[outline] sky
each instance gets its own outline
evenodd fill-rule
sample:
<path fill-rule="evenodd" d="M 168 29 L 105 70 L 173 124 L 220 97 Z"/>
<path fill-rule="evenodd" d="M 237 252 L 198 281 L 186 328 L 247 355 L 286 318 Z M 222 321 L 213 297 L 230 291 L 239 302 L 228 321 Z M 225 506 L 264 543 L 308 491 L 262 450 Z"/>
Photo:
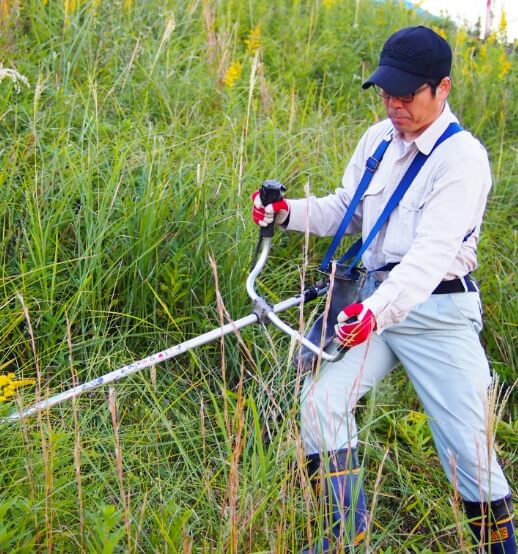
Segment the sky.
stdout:
<path fill-rule="evenodd" d="M 452 20 L 459 22 L 467 21 L 471 27 L 480 17 L 483 29 L 485 26 L 487 0 L 419 0 L 412 3 L 418 3 L 420 7 L 429 12 L 436 15 L 447 12 Z M 491 9 L 492 13 L 493 29 L 497 28 L 500 18 L 502 9 L 504 9 L 506 14 L 508 25 L 508 37 L 510 41 L 518 39 L 518 0 L 491 0 Z"/>

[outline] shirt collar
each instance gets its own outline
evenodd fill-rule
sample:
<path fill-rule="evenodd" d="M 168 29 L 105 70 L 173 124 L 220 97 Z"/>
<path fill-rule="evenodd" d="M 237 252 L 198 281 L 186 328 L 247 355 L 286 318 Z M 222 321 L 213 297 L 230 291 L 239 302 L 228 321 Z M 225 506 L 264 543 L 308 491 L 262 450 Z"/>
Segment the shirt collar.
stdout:
<path fill-rule="evenodd" d="M 441 114 L 414 142 L 418 149 L 425 155 L 429 155 L 438 139 L 446 129 L 450 123 L 459 121 L 452 112 L 447 101 Z M 396 129 L 394 132 L 394 137 L 403 140 L 400 134 Z"/>

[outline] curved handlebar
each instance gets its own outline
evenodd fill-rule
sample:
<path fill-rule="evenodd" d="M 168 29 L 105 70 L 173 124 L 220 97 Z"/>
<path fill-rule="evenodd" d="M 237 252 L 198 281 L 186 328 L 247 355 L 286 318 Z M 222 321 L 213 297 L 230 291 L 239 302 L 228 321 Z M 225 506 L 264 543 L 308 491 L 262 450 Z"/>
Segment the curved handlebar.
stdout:
<path fill-rule="evenodd" d="M 275 310 L 272 306 L 268 304 L 264 298 L 257 294 L 255 290 L 255 281 L 266 263 L 271 246 L 271 238 L 265 236 L 261 252 L 255 265 L 249 275 L 246 282 L 246 287 L 247 293 L 253 302 L 258 319 L 263 322 L 267 319 L 271 321 L 274 325 L 287 334 L 297 339 L 301 344 L 326 361 L 336 361 L 342 353 L 340 350 L 334 354 L 328 354 L 324 350 L 307 339 L 302 334 L 285 323 L 274 312 L 282 310 Z M 299 295 L 293 299 L 295 305 L 299 304 L 304 301 L 304 295 Z M 326 286 L 317 290 L 317 295 L 320 296 L 327 292 L 328 287 Z"/>

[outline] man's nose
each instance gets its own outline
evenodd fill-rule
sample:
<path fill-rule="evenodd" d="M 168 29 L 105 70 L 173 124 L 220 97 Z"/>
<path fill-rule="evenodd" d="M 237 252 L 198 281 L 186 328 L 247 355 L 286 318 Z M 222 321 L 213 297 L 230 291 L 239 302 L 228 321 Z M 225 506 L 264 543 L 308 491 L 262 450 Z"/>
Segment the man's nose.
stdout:
<path fill-rule="evenodd" d="M 388 106 L 392 108 L 400 108 L 403 106 L 403 102 L 397 97 L 390 96 L 388 99 Z"/>

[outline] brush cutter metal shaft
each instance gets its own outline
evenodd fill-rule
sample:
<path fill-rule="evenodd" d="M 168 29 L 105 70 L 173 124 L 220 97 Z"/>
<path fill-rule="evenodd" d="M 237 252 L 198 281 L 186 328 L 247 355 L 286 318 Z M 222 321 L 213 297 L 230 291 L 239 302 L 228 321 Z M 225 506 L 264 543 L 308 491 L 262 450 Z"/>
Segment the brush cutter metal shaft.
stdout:
<path fill-rule="evenodd" d="M 132 363 L 86 383 L 82 384 L 42 401 L 27 409 L 17 413 L 12 414 L 4 420 L 11 421 L 34 415 L 41 410 L 45 410 L 55 405 L 106 384 L 112 383 L 147 368 L 177 356 L 199 346 L 212 342 L 225 335 L 257 321 L 257 317 L 254 313 L 250 315 L 194 338 L 167 349 L 161 352 L 153 354 L 143 359 Z"/>
<path fill-rule="evenodd" d="M 266 317 L 282 330 L 295 337 L 325 359 L 332 358 L 321 351 L 295 331 L 281 321 L 276 314 L 298 305 L 303 302 L 321 295 L 327 292 L 327 286 L 313 287 L 307 290 L 304 294 L 295 296 L 271 306 L 255 292 L 254 283 L 266 262 L 271 244 L 271 238 L 265 238 L 261 254 L 257 263 L 247 280 L 247 291 L 254 303 L 254 312 L 242 318 L 222 326 L 206 333 L 127 365 L 102 376 L 41 401 L 26 409 L 9 415 L 0 422 L 10 422 L 22 419 L 36 414 L 51 407 L 107 384 L 112 383 L 147 368 L 177 356 L 192 349 L 212 342 L 253 323 L 264 322 Z"/>

